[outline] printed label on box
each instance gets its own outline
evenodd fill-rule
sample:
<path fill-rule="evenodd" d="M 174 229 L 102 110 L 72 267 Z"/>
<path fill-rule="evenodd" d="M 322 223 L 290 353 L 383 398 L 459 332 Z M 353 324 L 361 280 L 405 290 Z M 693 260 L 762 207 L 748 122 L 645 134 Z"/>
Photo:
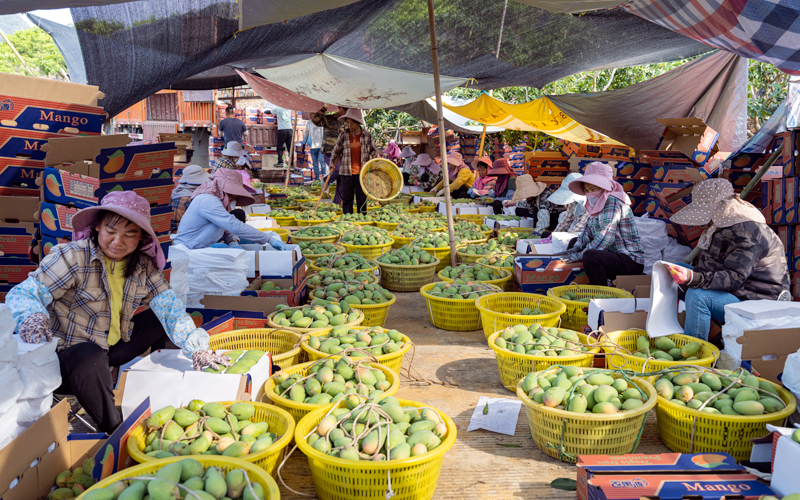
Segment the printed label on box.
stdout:
<path fill-rule="evenodd" d="M 52 133 L 98 135 L 102 132 L 102 126 L 107 114 L 99 107 L 63 103 L 5 95 L 0 94 L 0 121 L 14 123 L 9 128 L 24 130 L 46 131 Z"/>
<path fill-rule="evenodd" d="M 177 152 L 174 143 L 157 144 L 101 149 L 95 160 L 100 166 L 100 176 L 101 182 L 121 181 L 140 181 L 153 179 L 172 178 L 173 157 Z"/>
<path fill-rule="evenodd" d="M 0 127 L 0 157 L 7 158 L 27 159 L 38 161 L 44 161 L 46 154 L 41 149 L 43 145 L 47 143 L 50 138 L 57 138 L 70 137 L 69 135 L 35 131 L 22 130 Z"/>
<path fill-rule="evenodd" d="M 0 195 L 7 196 L 38 196 L 39 192 L 39 188 L 36 183 L 36 179 L 41 176 L 44 169 L 43 163 L 38 161 L 14 159 L 0 158 Z"/>
<path fill-rule="evenodd" d="M 48 166 L 44 171 L 44 179 L 41 190 L 43 201 L 79 207 L 83 208 L 98 205 L 98 199 L 95 194 L 100 185 L 99 179 L 56 169 Z"/>
<path fill-rule="evenodd" d="M 79 208 L 73 208 L 46 202 L 42 202 L 40 206 L 40 230 L 43 235 L 48 235 L 57 238 L 71 238 L 73 230 L 72 221 L 73 216 L 79 211 Z"/>

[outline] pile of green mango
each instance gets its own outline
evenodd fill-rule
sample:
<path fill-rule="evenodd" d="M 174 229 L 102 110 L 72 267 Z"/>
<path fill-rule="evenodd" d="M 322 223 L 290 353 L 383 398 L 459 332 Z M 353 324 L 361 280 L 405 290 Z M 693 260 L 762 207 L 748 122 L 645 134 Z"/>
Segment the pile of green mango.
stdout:
<path fill-rule="evenodd" d="M 530 373 L 522 380 L 522 389 L 534 402 L 553 408 L 579 413 L 613 414 L 634 410 L 647 402 L 647 395 L 640 389 L 609 370 L 598 370 L 585 376 L 581 367 L 567 366 L 554 370 Z"/>
<path fill-rule="evenodd" d="M 267 281 L 262 284 L 260 288 L 261 291 L 280 291 L 281 287 L 277 286 L 273 281 Z"/>
<path fill-rule="evenodd" d="M 412 214 L 411 217 L 418 220 L 432 220 L 446 223 L 446 214 L 440 213 L 435 211 L 433 212 L 423 212 Z"/>
<path fill-rule="evenodd" d="M 405 219 L 407 216 L 401 212 L 399 212 L 392 210 L 390 211 L 385 209 L 385 208 L 372 211 L 372 216 L 374 221 L 378 222 L 393 223 L 398 223 Z"/>
<path fill-rule="evenodd" d="M 521 216 L 511 215 L 488 215 L 486 218 L 497 221 L 510 221 L 512 220 L 517 221 L 521 220 Z"/>
<path fill-rule="evenodd" d="M 315 226 L 309 226 L 293 231 L 290 235 L 304 238 L 319 238 L 337 236 L 342 234 L 338 231 L 324 225 L 319 225 Z"/>
<path fill-rule="evenodd" d="M 326 328 L 330 326 L 337 326 L 357 320 L 359 316 L 358 312 L 350 310 L 349 304 L 345 303 L 340 304 L 324 301 L 319 303 L 297 307 L 288 307 L 284 305 L 279 305 L 275 314 L 272 318 L 272 321 L 283 327 L 308 328 L 313 329 Z"/>
<path fill-rule="evenodd" d="M 218 402 L 207 403 L 200 400 L 192 400 L 186 408 L 177 408 L 167 406 L 153 413 L 146 423 L 145 447 L 143 451 L 149 456 L 156 458 L 166 458 L 189 455 L 219 455 L 231 457 L 240 457 L 260 452 L 272 445 L 279 437 L 270 431 L 268 422 L 252 422 L 256 410 L 253 404 L 246 402 L 236 402 L 227 407 Z"/>
<path fill-rule="evenodd" d="M 378 277 L 370 273 L 358 273 L 350 271 L 342 271 L 335 269 L 326 269 L 310 276 L 307 281 L 307 285 L 314 288 L 321 286 L 325 286 L 338 281 L 358 281 L 367 284 L 378 283 Z"/>
<path fill-rule="evenodd" d="M 489 256 L 479 260 L 478 263 L 504 268 L 514 268 L 514 254 L 494 254 L 496 255 Z"/>
<path fill-rule="evenodd" d="M 341 215 L 339 220 L 353 222 L 372 222 L 373 220 L 371 214 L 351 213 Z"/>
<path fill-rule="evenodd" d="M 412 241 L 412 246 L 419 246 L 423 248 L 449 248 L 449 240 L 446 233 L 436 232 L 431 232 L 429 233 L 425 233 L 419 236 Z"/>
<path fill-rule="evenodd" d="M 502 275 L 492 268 L 484 265 L 475 263 L 476 264 L 460 264 L 455 267 L 447 266 L 441 272 L 442 278 L 448 278 L 454 280 L 454 284 L 469 284 L 474 281 L 478 281 L 482 282 L 500 279 L 509 275 L 507 271 L 502 271 Z"/>
<path fill-rule="evenodd" d="M 80 496 L 86 489 L 96 484 L 91 474 L 95 464 L 94 457 L 89 457 L 77 467 L 73 470 L 68 469 L 63 471 L 56 476 L 55 483 L 55 489 L 48 494 L 47 500 L 64 500 Z"/>
<path fill-rule="evenodd" d="M 313 220 L 326 220 L 324 221 L 332 220 L 336 216 L 335 212 L 320 210 L 316 212 L 311 211 L 303 212 L 298 213 L 295 217 L 296 220 L 308 221 Z"/>
<path fill-rule="evenodd" d="M 439 204 L 430 200 L 422 200 L 415 205 L 418 207 L 435 207 Z"/>
<path fill-rule="evenodd" d="M 689 369 L 662 375 L 656 380 L 654 386 L 658 395 L 676 404 L 698 410 L 702 407 L 702 412 L 730 415 L 761 415 L 780 411 L 785 408 L 774 385 L 767 381 L 762 381 L 743 368 L 735 371 L 723 370 L 712 370 L 700 367 Z"/>
<path fill-rule="evenodd" d="M 320 211 L 331 212 L 337 212 L 341 210 L 340 206 L 330 202 L 321 201 L 317 207 L 317 200 L 304 202 L 301 206 L 301 208 L 306 211 L 311 211 L 313 212 L 316 207 L 318 212 Z"/>
<path fill-rule="evenodd" d="M 518 240 L 523 239 L 534 239 L 542 237 L 537 231 L 529 232 L 507 231 L 499 234 L 497 239 L 499 244 L 508 246 L 516 249 L 516 245 Z"/>
<path fill-rule="evenodd" d="M 382 396 L 391 386 L 383 371 L 361 364 L 357 364 L 345 356 L 336 361 L 329 359 L 321 360 L 310 367 L 308 376 L 302 376 L 298 374 L 290 375 L 282 370 L 271 377 L 275 383 L 274 391 L 276 395 L 301 403 L 322 405 L 336 402 L 350 395 L 364 399 L 368 397 L 373 398 Z"/>
<path fill-rule="evenodd" d="M 361 304 L 381 304 L 393 299 L 394 295 L 390 292 L 377 284 L 366 284 L 339 282 L 335 282 L 325 286 L 318 286 L 310 295 L 311 297 L 344 303 L 360 305 Z"/>
<path fill-rule="evenodd" d="M 295 217 L 299 212 L 291 210 L 281 209 L 271 210 L 268 214 L 269 217 Z"/>
<path fill-rule="evenodd" d="M 442 225 L 441 221 L 431 220 L 415 220 L 400 223 L 395 229 L 395 231 L 410 230 L 429 232 L 442 229 Z"/>
<path fill-rule="evenodd" d="M 87 491 L 81 500 L 136 500 L 145 498 L 152 500 L 190 499 L 213 500 L 223 499 L 264 500 L 266 494 L 259 483 L 249 480 L 242 469 L 232 469 L 226 473 L 223 469 L 215 467 L 204 468 L 200 462 L 190 457 L 164 466 L 154 474 L 142 474 L 138 476 L 154 479 L 125 479 L 114 483 L 104 488 Z"/>
<path fill-rule="evenodd" d="M 462 230 L 471 231 L 488 231 L 491 229 L 485 224 L 478 224 L 472 221 L 466 220 L 462 220 L 454 224 L 454 230 L 458 231 Z"/>
<path fill-rule="evenodd" d="M 377 266 L 375 263 L 364 258 L 356 252 L 352 252 L 344 255 L 334 255 L 321 258 L 316 260 L 314 264 L 318 267 L 347 271 L 345 270 L 356 271 L 362 270 L 364 271 L 369 270 Z"/>
<path fill-rule="evenodd" d="M 366 352 L 354 351 L 348 354 L 351 358 L 367 357 L 366 351 L 375 356 L 387 354 L 400 350 L 404 345 L 402 333 L 396 330 L 385 330 L 380 327 L 357 328 L 353 329 L 345 327 L 336 328 L 324 337 L 312 337 L 308 339 L 308 347 L 326 354 L 339 354 L 349 347 L 360 349 Z"/>
<path fill-rule="evenodd" d="M 460 285 L 448 282 L 438 282 L 426 293 L 432 296 L 449 299 L 464 300 L 474 300 L 484 295 L 496 293 L 500 293 L 502 291 L 491 285 L 479 283 L 468 285 Z"/>
<path fill-rule="evenodd" d="M 388 235 L 383 232 L 365 229 L 347 232 L 340 240 L 340 242 L 350 245 L 363 246 L 372 246 L 392 243 L 393 241 Z"/>
<path fill-rule="evenodd" d="M 294 207 L 299 206 L 299 202 L 297 200 L 304 197 L 288 197 L 284 198 L 269 198 L 269 204 L 272 209 L 276 208 L 285 207 Z M 273 210 L 270 214 L 271 214 L 275 211 Z"/>
<path fill-rule="evenodd" d="M 552 327 L 544 328 L 537 324 L 530 325 L 532 326 L 520 325 L 505 328 L 495 340 L 495 346 L 520 354 L 539 355 L 558 357 L 575 356 L 583 352 L 588 352 L 591 348 L 581 343 L 577 333 L 571 330 Z M 534 313 L 531 309 L 529 314 Z"/>
<path fill-rule="evenodd" d="M 459 249 L 460 252 L 471 255 L 493 255 L 497 253 L 515 253 L 515 247 L 500 244 L 497 239 L 492 239 L 484 243 L 474 244 L 470 244 L 464 248 Z"/>
<path fill-rule="evenodd" d="M 319 225 L 331 228 L 338 231 L 343 234 L 345 232 L 358 228 L 359 226 L 350 221 L 342 220 L 338 220 L 336 221 L 328 222 Z"/>
<path fill-rule="evenodd" d="M 436 258 L 419 246 L 414 246 L 404 245 L 398 249 L 395 249 L 376 258 L 376 261 L 380 263 L 407 266 L 414 266 L 423 265 L 433 262 Z"/>
<path fill-rule="evenodd" d="M 210 367 L 204 369 L 204 372 L 211 373 L 240 374 L 246 374 L 251 368 L 257 364 L 265 352 L 261 350 L 232 350 L 222 353 L 229 358 L 232 363 L 230 367 L 220 367 L 220 370 L 215 370 Z"/>
<path fill-rule="evenodd" d="M 395 397 L 387 397 L 378 401 L 370 400 L 364 401 L 354 396 L 347 396 L 345 400 L 346 408 L 338 408 L 322 419 L 307 441 L 310 446 L 321 453 L 347 460 L 359 460 L 378 461 L 403 459 L 422 455 L 435 449 L 447 435 L 448 429 L 436 411 L 430 408 L 418 409 L 407 409 L 401 406 Z"/>
<path fill-rule="evenodd" d="M 475 229 L 460 229 L 455 231 L 455 239 L 460 242 L 474 241 L 481 240 L 486 238 L 485 234 L 479 230 Z"/>
<path fill-rule="evenodd" d="M 395 238 L 400 237 L 413 239 L 430 233 L 430 229 L 420 228 L 411 228 L 405 227 L 401 229 L 400 226 L 391 232 L 391 236 Z"/>
<path fill-rule="evenodd" d="M 696 342 L 692 342 L 688 343 L 681 348 L 678 348 L 673 340 L 668 337 L 658 337 L 652 340 L 646 335 L 640 335 L 636 341 L 636 351 L 632 352 L 632 355 L 637 357 L 654 359 L 664 361 L 695 361 L 702 347 L 700 343 Z"/>
<path fill-rule="evenodd" d="M 344 248 L 339 245 L 331 243 L 305 242 L 299 242 L 298 245 L 303 255 L 326 255 L 344 251 Z"/>

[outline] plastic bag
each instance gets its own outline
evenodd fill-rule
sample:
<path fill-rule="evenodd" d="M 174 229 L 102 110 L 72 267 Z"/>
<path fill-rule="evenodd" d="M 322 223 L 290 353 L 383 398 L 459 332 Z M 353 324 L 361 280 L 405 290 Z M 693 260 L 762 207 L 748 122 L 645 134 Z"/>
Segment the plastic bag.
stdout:
<path fill-rule="evenodd" d="M 14 365 L 17 363 L 17 344 L 13 337 L 15 322 L 9 308 L 4 304 L 0 304 L 0 366 L 7 363 Z"/>
<path fill-rule="evenodd" d="M 12 409 L 16 407 L 16 403 L 23 389 L 23 385 L 20 379 L 19 373 L 14 365 L 6 364 L 0 367 L 0 393 L 0 415 L 4 415 Z M 16 422 L 16 416 L 13 421 Z"/>
<path fill-rule="evenodd" d="M 54 390 L 58 388 L 62 382 L 58 357 L 56 353 L 49 354 L 49 356 L 33 360 L 19 368 L 19 377 L 22 383 L 23 387 L 22 391 L 18 398 L 23 400 L 34 399 L 38 399 L 52 394 Z"/>
<path fill-rule="evenodd" d="M 37 399 L 22 399 L 17 402 L 19 412 L 17 418 L 17 425 L 30 425 L 46 414 L 51 409 L 53 398 L 52 393 Z"/>
<path fill-rule="evenodd" d="M 238 296 L 249 284 L 247 279 L 248 261 L 245 250 L 225 249 L 214 249 L 210 248 L 191 250 L 182 245 L 172 246 L 170 253 L 170 257 L 184 251 L 189 257 L 189 264 L 186 272 L 189 285 L 186 303 L 187 307 L 200 308 L 204 307 L 199 301 L 206 295 Z"/>
<path fill-rule="evenodd" d="M 793 393 L 796 398 L 800 398 L 800 350 L 797 352 L 789 355 L 786 360 L 781 381 L 785 387 Z"/>
<path fill-rule="evenodd" d="M 20 427 L 17 422 L 17 418 L 19 413 L 19 407 L 16 405 L 11 405 L 13 406 L 0 416 L 0 449 L 1 449 L 8 444 L 24 430 L 24 427 Z"/>
<path fill-rule="evenodd" d="M 665 222 L 657 219 L 652 219 L 646 216 L 635 218 L 637 228 L 644 253 L 644 274 L 651 274 L 653 264 L 657 261 L 662 260 L 662 252 L 666 246 L 668 236 Z"/>
<path fill-rule="evenodd" d="M 186 247 L 182 245 L 176 246 L 171 246 L 169 252 L 169 262 L 171 263 L 170 282 L 170 286 L 178 297 L 186 304 L 188 294 L 190 289 L 187 271 L 190 263 L 190 258 L 187 252 L 183 251 Z"/>
<path fill-rule="evenodd" d="M 750 319 L 742 316 L 732 311 L 726 305 L 725 310 L 725 323 L 722 327 L 722 333 L 725 349 L 721 353 L 718 368 L 733 370 L 737 369 L 741 366 L 742 356 L 742 345 L 735 340 L 742 336 L 746 330 L 792 328 L 798 323 L 798 316 L 780 316 L 761 319 Z"/>
<path fill-rule="evenodd" d="M 662 260 L 673 263 L 682 263 L 692 251 L 691 247 L 681 245 L 674 237 L 669 237 L 667 245 L 662 251 Z"/>

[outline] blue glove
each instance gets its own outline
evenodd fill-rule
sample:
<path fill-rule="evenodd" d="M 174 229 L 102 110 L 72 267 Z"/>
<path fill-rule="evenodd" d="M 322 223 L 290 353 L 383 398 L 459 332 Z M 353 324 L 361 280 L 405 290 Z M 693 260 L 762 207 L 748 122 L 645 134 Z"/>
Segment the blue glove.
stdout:
<path fill-rule="evenodd" d="M 242 248 L 239 243 L 240 242 L 235 241 L 231 241 L 228 245 L 229 248 L 238 249 L 242 249 Z"/>
<path fill-rule="evenodd" d="M 475 196 L 473 192 L 473 188 L 471 186 L 468 190 L 468 194 L 469 196 L 474 198 Z"/>
<path fill-rule="evenodd" d="M 286 250 L 286 246 L 282 240 L 278 237 L 274 237 L 269 240 L 269 244 L 274 248 L 278 250 Z"/>
<path fill-rule="evenodd" d="M 494 198 L 495 197 L 495 193 L 493 189 L 490 189 L 488 192 L 488 197 Z"/>
<path fill-rule="evenodd" d="M 213 248 L 228 249 L 229 247 L 228 245 L 222 242 L 218 242 L 218 243 L 213 244 L 208 248 Z"/>

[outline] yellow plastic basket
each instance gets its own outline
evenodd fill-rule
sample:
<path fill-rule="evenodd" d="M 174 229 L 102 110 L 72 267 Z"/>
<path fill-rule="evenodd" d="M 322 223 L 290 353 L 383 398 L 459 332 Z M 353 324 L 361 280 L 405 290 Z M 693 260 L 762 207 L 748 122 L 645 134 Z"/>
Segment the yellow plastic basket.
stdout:
<path fill-rule="evenodd" d="M 264 229 L 261 231 L 270 231 L 275 233 L 278 234 L 283 242 L 288 242 L 289 236 L 289 231 L 285 229 L 279 228 L 273 228 L 275 227 L 271 228 Z"/>
<path fill-rule="evenodd" d="M 267 319 L 268 325 L 274 328 L 283 328 L 299 334 L 299 335 L 308 334 L 315 336 L 321 336 L 332 332 L 334 326 L 330 326 L 316 329 L 312 328 L 307 328 L 285 327 L 281 326 L 273 320 L 274 316 L 282 311 L 276 311 L 268 315 Z M 352 322 L 343 324 L 346 326 L 355 327 L 361 325 L 364 320 L 364 315 L 360 311 L 356 311 L 360 313 L 358 318 Z M 301 308 L 307 306 L 297 306 Z"/>
<path fill-rule="evenodd" d="M 414 266 L 407 266 L 392 264 L 378 263 L 381 268 L 381 286 L 389 290 L 400 292 L 411 292 L 419 290 L 424 285 L 433 282 L 436 275 L 436 268 L 440 262 L 437 258 L 431 263 Z"/>
<path fill-rule="evenodd" d="M 404 183 L 402 173 L 396 164 L 392 161 L 380 158 L 375 158 L 365 163 L 361 169 L 359 176 L 359 181 L 364 192 L 370 198 L 379 201 L 388 201 L 397 197 L 402 190 Z"/>
<path fill-rule="evenodd" d="M 432 325 L 443 330 L 454 331 L 473 331 L 481 328 L 481 314 L 476 305 L 476 300 L 468 300 L 452 299 L 432 296 L 428 292 L 434 287 L 435 283 L 431 283 L 420 288 L 420 292 L 426 300 L 430 321 Z M 491 285 L 499 293 L 503 291 L 499 287 Z"/>
<path fill-rule="evenodd" d="M 330 222 L 332 222 L 332 219 L 316 220 L 303 220 L 295 219 L 295 225 L 298 226 L 312 226 L 324 224 Z"/>
<path fill-rule="evenodd" d="M 429 247 L 422 247 L 422 249 L 426 251 L 432 255 L 440 261 L 436 269 L 437 273 L 444 269 L 446 267 L 451 265 L 450 250 L 450 246 L 446 247 L 437 248 Z M 461 247 L 458 245 L 457 249 Z"/>
<path fill-rule="evenodd" d="M 506 293 L 492 294 L 481 297 L 476 300 L 476 307 L 481 313 L 481 319 L 485 336 L 487 340 L 493 333 L 515 325 L 523 325 L 530 326 L 534 324 L 538 324 L 543 327 L 558 327 L 560 316 L 565 312 L 566 308 L 560 301 L 541 295 L 527 293 L 505 292 Z M 518 315 L 506 313 L 505 311 L 518 311 L 525 307 L 541 309 L 545 314 L 537 315 Z"/>
<path fill-rule="evenodd" d="M 594 356 L 601 351 L 599 347 L 594 347 L 588 352 L 573 356 L 553 356 L 521 354 L 497 347 L 495 341 L 502 331 L 497 331 L 488 337 L 488 345 L 495 353 L 498 370 L 503 387 L 515 393 L 518 381 L 532 372 L 545 370 L 554 365 L 587 367 L 592 367 Z M 588 345 L 589 340 L 585 334 L 577 333 L 581 343 Z"/>
<path fill-rule="evenodd" d="M 298 345 L 301 335 L 293 330 L 280 327 L 272 328 L 250 329 L 235 330 L 210 336 L 209 345 L 210 350 L 234 350 L 238 349 L 247 350 L 255 349 L 270 352 L 273 358 L 273 364 L 285 368 L 297 364 L 301 350 Z"/>
<path fill-rule="evenodd" d="M 482 231 L 481 231 L 485 236 L 487 241 L 492 237 L 493 231 L 491 228 L 490 230 Z"/>
<path fill-rule="evenodd" d="M 242 469 L 247 475 L 251 482 L 256 482 L 262 486 L 266 500 L 280 500 L 280 492 L 277 484 L 270 474 L 260 467 L 238 458 L 231 458 L 223 456 L 199 455 L 191 457 L 200 462 L 204 468 L 215 466 L 220 468 L 225 472 L 235 469 Z M 127 468 L 100 481 L 81 494 L 77 498 L 84 499 L 89 492 L 105 488 L 116 482 L 146 474 L 154 474 L 165 466 L 187 458 L 182 456 L 152 461 Z"/>
<path fill-rule="evenodd" d="M 604 295 L 610 298 L 633 298 L 632 294 L 624 290 L 605 286 L 583 285 L 568 285 L 550 288 L 547 292 L 547 295 L 563 302 L 566 306 L 566 311 L 562 316 L 562 327 L 580 331 L 582 326 L 588 323 L 588 302 L 582 302 L 560 298 L 560 296 L 568 292 L 572 292 L 579 298 L 591 298 L 597 295 Z"/>
<path fill-rule="evenodd" d="M 365 270 L 348 270 L 354 273 L 369 273 L 377 275 L 380 271 L 380 266 L 376 263 L 373 267 Z M 329 269 L 328 267 L 324 268 L 318 267 L 315 263 L 307 262 L 307 266 L 311 269 L 318 272 L 320 271 Z"/>
<path fill-rule="evenodd" d="M 295 422 L 292 416 L 286 411 L 276 406 L 264 403 L 247 401 L 254 405 L 256 410 L 254 414 L 249 420 L 254 423 L 265 422 L 269 423 L 269 431 L 281 436 L 273 444 L 266 449 L 253 454 L 240 457 L 240 459 L 254 464 L 263 469 L 273 477 L 283 457 L 283 452 L 293 438 Z M 130 456 L 138 463 L 145 463 L 158 460 L 147 455 L 143 451 L 146 446 L 145 439 L 145 424 L 143 423 L 133 429 L 127 441 L 127 449 Z M 235 401 L 221 401 L 227 408 Z"/>
<path fill-rule="evenodd" d="M 304 256 L 308 262 L 315 262 L 318 258 L 326 257 L 332 255 L 342 255 L 345 253 L 345 249 L 340 245 L 336 245 L 337 251 L 332 253 L 316 254 L 303 254 L 303 258 Z"/>
<path fill-rule="evenodd" d="M 501 270 L 500 273 L 504 277 L 497 279 L 484 281 L 474 280 L 481 283 L 490 284 L 497 286 L 506 291 L 509 291 L 511 285 L 513 285 L 511 281 L 513 276 L 511 272 L 505 270 Z M 441 281 L 446 282 L 453 282 L 454 280 L 450 278 L 443 277 L 442 274 L 443 269 L 438 271 L 437 275 Z"/>
<path fill-rule="evenodd" d="M 270 216 L 270 218 L 274 219 L 279 226 L 294 226 L 296 225 L 294 217 L 276 217 Z"/>
<path fill-rule="evenodd" d="M 422 207 L 418 207 L 418 213 L 424 213 L 437 211 L 436 210 L 437 207 L 433 206 L 420 206 Z"/>
<path fill-rule="evenodd" d="M 354 309 L 359 310 L 364 313 L 365 317 L 364 321 L 360 325 L 364 327 L 371 326 L 378 326 L 383 327 L 385 323 L 390 308 L 396 301 L 396 296 L 393 295 L 391 299 L 383 303 L 377 304 L 351 304 L 351 308 Z"/>
<path fill-rule="evenodd" d="M 700 453 L 727 452 L 738 461 L 749 460 L 753 444 L 751 439 L 763 437 L 766 432 L 766 425 L 782 426 L 786 418 L 793 414 L 796 408 L 796 399 L 791 393 L 780 386 L 772 383 L 783 401 L 787 403 L 786 407 L 778 412 L 755 416 L 744 416 L 707 413 L 676 404 L 659 396 L 656 408 L 657 423 L 661 439 L 670 450 L 681 453 Z M 651 377 L 649 381 L 654 382 L 658 377 Z"/>
<path fill-rule="evenodd" d="M 394 223 L 388 222 L 378 221 L 374 221 L 374 225 L 380 228 L 385 229 L 388 231 L 391 231 L 395 229 L 399 224 L 399 222 Z"/>
<path fill-rule="evenodd" d="M 385 366 L 394 372 L 399 375 L 401 368 L 404 355 L 411 349 L 411 340 L 404 334 L 402 340 L 404 344 L 399 350 L 392 353 L 375 356 L 379 364 Z M 304 340 L 301 344 L 301 348 L 307 352 L 310 361 L 315 361 L 326 358 L 330 358 L 336 360 L 340 359 L 342 355 L 329 355 L 308 346 L 308 341 Z M 351 358 L 354 359 L 365 359 L 363 358 Z"/>
<path fill-rule="evenodd" d="M 486 219 L 487 215 L 483 214 L 463 214 L 459 215 L 455 215 L 455 219 L 458 220 L 474 222 L 480 224 Z"/>
<path fill-rule="evenodd" d="M 329 409 L 334 403 L 323 405 L 310 404 L 301 402 L 296 402 L 275 393 L 275 374 L 265 382 L 264 390 L 266 398 L 273 402 L 273 404 L 285 411 L 294 419 L 294 422 L 299 422 L 304 416 L 313 411 L 322 408 Z M 392 396 L 399 390 L 399 377 L 394 371 L 383 365 L 369 362 L 369 366 L 382 371 L 386 375 L 387 381 L 391 382 L 391 387 L 384 393 L 384 397 Z M 291 375 L 297 374 L 304 377 L 310 374 L 310 369 L 317 361 L 312 361 L 290 367 L 281 371 Z"/>
<path fill-rule="evenodd" d="M 370 260 L 374 259 L 387 252 L 390 251 L 394 240 L 392 242 L 375 245 L 352 245 L 344 243 L 340 243 L 345 249 L 347 253 L 352 253 L 356 252 L 366 259 Z"/>
<path fill-rule="evenodd" d="M 332 243 L 336 243 L 341 236 L 341 233 L 332 236 L 312 237 L 295 236 L 294 234 L 291 235 L 292 243 L 307 242 Z"/>
<path fill-rule="evenodd" d="M 322 453 L 308 445 L 306 438 L 327 413 L 327 409 L 320 409 L 309 414 L 298 423 L 295 434 L 295 439 L 301 451 L 307 456 L 317 495 L 320 500 L 384 500 L 390 490 L 394 493 L 393 500 L 429 500 L 434 497 L 444 455 L 455 443 L 457 431 L 456 425 L 449 416 L 440 411 L 437 411 L 447 428 L 447 433 L 439 446 L 426 454 L 405 459 L 385 461 L 353 461 L 332 457 Z M 419 408 L 430 406 L 418 402 L 399 399 L 400 406 Z M 345 407 L 341 401 L 339 407 Z"/>
<path fill-rule="evenodd" d="M 502 270 L 508 271 L 513 274 L 513 267 L 506 267 L 488 264 L 488 258 L 484 257 L 485 258 L 477 260 L 477 262 L 493 269 L 497 271 Z M 504 256 L 509 255 L 514 255 L 512 254 L 503 253 L 501 254 L 494 254 L 499 256 L 500 255 Z"/>
<path fill-rule="evenodd" d="M 506 233 L 515 233 L 527 235 L 530 235 L 534 233 L 534 229 L 527 227 L 506 227 L 498 230 L 498 238 L 500 238 Z"/>
<path fill-rule="evenodd" d="M 636 340 L 640 335 L 648 336 L 645 330 L 623 330 L 607 333 L 602 333 L 598 341 L 606 354 L 605 359 L 607 368 L 631 370 L 637 373 L 651 372 L 689 363 L 693 365 L 708 367 L 713 367 L 720 356 L 720 350 L 712 344 L 697 338 L 681 334 L 675 334 L 668 337 L 680 348 L 691 342 L 697 342 L 701 344 L 701 349 L 696 356 L 699 360 L 685 361 L 670 361 L 640 358 L 621 351 L 617 352 L 614 346 L 608 344 L 612 343 L 632 352 L 637 351 Z M 655 338 L 650 338 L 650 345 L 654 347 Z"/>
<path fill-rule="evenodd" d="M 597 414 L 577 413 L 548 407 L 542 404 L 538 404 L 527 396 L 518 383 L 517 396 L 525 405 L 531 437 L 541 451 L 554 458 L 567 462 L 575 463 L 577 455 L 617 455 L 633 453 L 638 445 L 648 412 L 655 406 L 657 393 L 651 384 L 639 377 L 629 379 L 647 395 L 647 401 L 641 406 L 635 409 L 614 414 Z M 582 371 L 603 371 L 587 368 Z M 620 374 L 613 374 L 613 378 L 621 378 Z M 555 366 L 548 370 L 556 370 Z"/>
<path fill-rule="evenodd" d="M 456 254 L 458 262 L 470 264 L 475 263 L 482 258 L 487 256 L 484 254 L 469 254 L 464 251 L 466 247 L 462 247 L 462 248 L 458 250 Z"/>

